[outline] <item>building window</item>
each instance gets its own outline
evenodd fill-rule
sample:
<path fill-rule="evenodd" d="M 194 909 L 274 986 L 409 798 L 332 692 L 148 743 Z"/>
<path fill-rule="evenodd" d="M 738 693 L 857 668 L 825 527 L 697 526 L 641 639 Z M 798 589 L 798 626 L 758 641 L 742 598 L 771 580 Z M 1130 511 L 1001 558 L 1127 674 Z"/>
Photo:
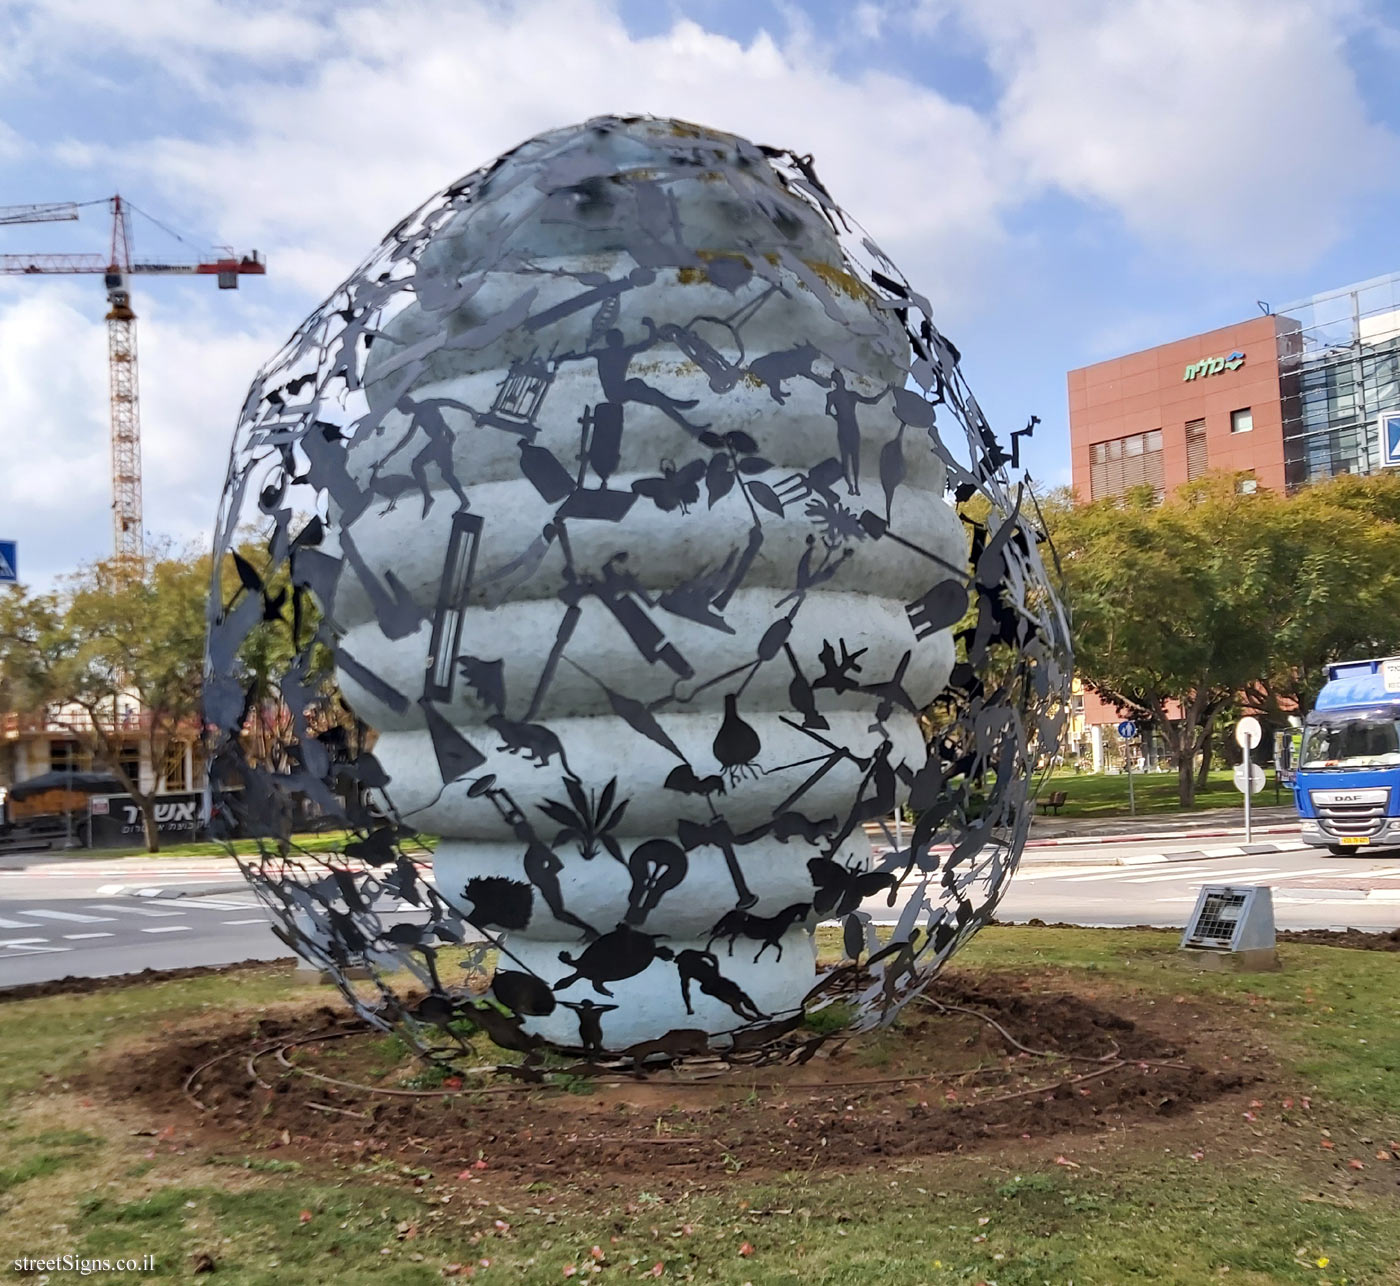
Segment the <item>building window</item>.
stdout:
<path fill-rule="evenodd" d="M 189 788 L 185 770 L 185 746 L 177 743 L 168 748 L 163 774 L 166 791 L 183 791 Z"/>
<path fill-rule="evenodd" d="M 1251 495 L 1256 493 L 1258 489 L 1257 479 L 1251 476 L 1238 479 L 1236 485 L 1236 490 L 1238 494 L 1247 495 Z"/>
<path fill-rule="evenodd" d="M 50 770 L 57 772 L 79 772 L 86 771 L 91 761 L 89 755 L 83 752 L 78 742 L 74 740 L 55 740 L 49 742 Z"/>
<path fill-rule="evenodd" d="M 1185 427 L 1187 450 L 1187 480 L 1191 481 L 1203 476 L 1208 469 L 1205 420 L 1200 418 L 1187 423 Z"/>
<path fill-rule="evenodd" d="M 120 769 L 139 789 L 140 781 L 140 754 L 139 747 L 131 743 L 124 743 L 119 747 L 118 762 Z"/>
<path fill-rule="evenodd" d="M 1091 495 L 1094 500 L 1121 494 L 1128 489 L 1144 485 L 1151 486 L 1159 497 L 1164 493 L 1164 474 L 1162 452 L 1162 431 L 1158 429 L 1091 445 Z"/>
<path fill-rule="evenodd" d="M 1248 408 L 1231 411 L 1231 433 L 1238 433 L 1250 432 L 1253 428 L 1252 409 Z"/>

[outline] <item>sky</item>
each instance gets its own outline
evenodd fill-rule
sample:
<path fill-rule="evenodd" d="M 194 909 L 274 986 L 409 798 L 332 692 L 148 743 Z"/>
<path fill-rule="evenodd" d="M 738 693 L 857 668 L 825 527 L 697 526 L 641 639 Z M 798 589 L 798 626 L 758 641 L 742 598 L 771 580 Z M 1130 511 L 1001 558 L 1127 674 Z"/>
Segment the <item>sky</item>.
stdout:
<path fill-rule="evenodd" d="M 476 0 L 266 3 L 261 0 L 0 0 L 0 204 L 88 200 L 79 221 L 0 227 L 0 253 L 107 251 L 111 224 L 101 199 L 117 192 L 147 214 L 133 223 L 138 257 L 198 259 L 214 244 L 264 253 L 269 273 L 220 292 L 211 278 L 135 278 L 147 536 L 207 544 L 239 408 L 254 373 L 402 216 L 438 189 L 535 133 L 609 112 L 679 116 L 814 156 L 824 183 L 932 302 L 936 323 L 962 350 L 964 376 L 1001 435 L 1041 417 L 1024 459 L 1040 485 L 1068 482 L 1067 370 L 1257 315 L 1260 302 L 1278 304 L 1400 269 L 1400 92 L 1400 0 Z M 112 549 L 105 304 L 100 276 L 0 276 L 0 539 L 18 540 L 21 578 L 38 587 Z"/>

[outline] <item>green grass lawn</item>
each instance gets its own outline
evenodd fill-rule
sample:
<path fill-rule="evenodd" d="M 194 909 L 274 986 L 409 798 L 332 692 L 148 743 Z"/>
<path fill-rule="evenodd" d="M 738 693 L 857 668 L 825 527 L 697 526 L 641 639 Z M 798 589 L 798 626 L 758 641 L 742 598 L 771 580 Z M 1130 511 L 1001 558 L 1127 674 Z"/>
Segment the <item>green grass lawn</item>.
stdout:
<path fill-rule="evenodd" d="M 1064 790 L 1068 797 L 1058 815 L 1066 817 L 1113 817 L 1129 815 L 1128 778 L 1122 774 L 1092 774 L 1061 770 L 1040 791 L 1041 799 L 1056 790 Z M 1144 815 L 1180 812 L 1176 772 L 1133 774 L 1132 783 L 1136 815 Z M 1237 808 L 1243 816 L 1243 795 L 1233 786 L 1232 769 L 1211 771 L 1206 789 L 1196 793 L 1193 809 Z M 1274 805 L 1273 774 L 1269 772 L 1265 789 L 1253 798 L 1257 804 Z M 1283 788 L 1278 795 L 1279 804 L 1292 804 L 1291 792 Z"/>
<path fill-rule="evenodd" d="M 158 858 L 175 858 L 228 855 L 229 847 L 226 843 L 213 841 L 199 842 L 164 846 L 155 854 L 149 853 L 143 844 L 119 847 L 66 850 L 64 855 L 107 859 L 137 856 L 146 856 Z M 347 839 L 347 831 L 328 831 L 323 833 L 303 834 L 295 837 L 295 847 L 303 852 L 315 854 L 340 852 Z M 234 852 L 244 856 L 255 856 L 259 850 L 257 841 L 239 840 L 234 843 Z M 418 840 L 423 850 L 431 850 L 437 843 L 436 836 L 419 836 Z M 415 846 L 408 845 L 409 852 Z"/>
<path fill-rule="evenodd" d="M 507 1282 L 683 1279 L 763 1286 L 977 1286 L 1120 1286 L 1124 1283 L 1348 1286 L 1400 1282 L 1400 1200 L 1386 1164 L 1372 1157 L 1399 1137 L 1400 955 L 1285 944 L 1279 974 L 1225 975 L 1184 970 L 1169 932 L 995 928 L 984 931 L 958 958 L 957 968 L 990 976 L 1003 969 L 1110 1004 L 1115 996 L 1168 1007 L 1199 997 L 1230 1006 L 1277 1065 L 1256 1109 L 1239 1102 L 1194 1140 L 1179 1122 L 1165 1136 L 1151 1120 L 1122 1131 L 988 1146 L 835 1171 L 750 1177 L 742 1168 L 704 1184 L 657 1186 L 615 1175 L 601 1184 L 563 1175 L 519 1186 L 474 1187 L 455 1167 L 431 1174 L 408 1157 L 320 1158 L 235 1137 L 172 1134 L 139 1109 L 108 1108 L 78 1077 L 128 1044 L 212 1016 L 246 1013 L 250 1031 L 265 1007 L 308 995 L 276 968 L 0 1004 L 0 1265 L 23 1255 L 72 1254 L 97 1259 L 154 1254 L 153 1274 L 89 1275 L 88 1281 L 187 1280 L 206 1254 L 216 1283 L 423 1286 L 457 1278 Z M 523 1149 L 529 1099 L 511 1098 L 493 1148 Z M 1362 1172 L 1348 1172 L 1342 1157 L 1364 1157 Z"/>

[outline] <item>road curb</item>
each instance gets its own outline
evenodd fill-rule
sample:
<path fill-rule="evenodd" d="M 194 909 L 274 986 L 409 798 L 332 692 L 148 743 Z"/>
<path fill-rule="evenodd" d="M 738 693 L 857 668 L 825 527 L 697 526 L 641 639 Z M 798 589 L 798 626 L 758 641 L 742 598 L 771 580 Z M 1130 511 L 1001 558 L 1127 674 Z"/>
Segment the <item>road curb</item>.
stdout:
<path fill-rule="evenodd" d="M 1098 844 L 1146 842 L 1161 840 L 1212 838 L 1243 835 L 1243 826 L 1208 830 L 1200 829 L 1167 832 L 1161 831 L 1115 835 L 1089 835 L 1077 837 L 1070 836 L 1027 840 L 1026 847 L 1078 846 Z M 1296 823 L 1252 827 L 1252 834 L 1275 834 L 1296 833 L 1300 832 L 1300 826 Z"/>
<path fill-rule="evenodd" d="M 1021 862 L 1020 869 L 1029 869 L 1060 866 L 1073 867 L 1133 867 L 1172 863 L 1219 860 L 1224 858 L 1299 851 L 1308 847 L 1300 841 L 1296 843 L 1276 843 L 1227 845 L 1206 849 L 1150 854 L 1137 854 L 1121 857 L 1076 857 L 1042 858 Z"/>

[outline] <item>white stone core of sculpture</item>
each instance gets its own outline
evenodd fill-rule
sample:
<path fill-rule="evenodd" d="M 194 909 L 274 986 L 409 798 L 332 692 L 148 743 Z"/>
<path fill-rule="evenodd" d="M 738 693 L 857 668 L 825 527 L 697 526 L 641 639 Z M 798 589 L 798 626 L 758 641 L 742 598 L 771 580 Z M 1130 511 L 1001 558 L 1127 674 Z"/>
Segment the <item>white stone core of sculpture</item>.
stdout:
<path fill-rule="evenodd" d="M 706 800 L 663 787 L 677 760 L 617 717 L 597 682 L 648 705 L 755 658 L 760 637 L 783 614 L 807 540 L 819 530 L 797 502 L 780 517 L 764 512 L 762 551 L 724 611 L 729 634 L 663 611 L 651 612 L 698 673 L 689 683 L 642 656 L 609 611 L 589 597 L 535 722 L 549 726 L 587 790 L 600 793 L 612 778 L 629 806 L 618 834 L 625 856 L 652 837 L 675 838 L 678 818 L 710 821 Z M 438 230 L 417 266 L 418 280 L 454 281 L 474 271 L 504 219 L 520 220 L 505 248 L 532 261 L 534 272 L 496 271 L 452 314 L 410 304 L 375 342 L 365 380 L 371 408 L 402 394 L 386 371 L 408 345 L 480 324 L 533 290 L 532 315 L 579 292 L 577 280 L 548 275 L 555 266 L 620 278 L 636 265 L 603 222 L 595 229 L 520 214 L 546 197 L 534 183 L 512 185 L 515 170 L 536 155 L 579 149 L 608 158 L 624 184 L 629 171 L 652 174 L 671 124 L 641 120 L 602 138 L 582 128 L 541 136 L 506 160 L 482 199 Z M 444 787 L 420 707 L 396 713 L 341 673 L 346 699 L 380 734 L 373 752 L 392 778 L 388 794 L 409 824 L 442 837 L 434 858 L 435 884 L 461 907 L 467 880 L 487 875 L 525 880 L 521 845 L 488 798 L 468 796 L 471 781 L 489 772 L 523 807 L 546 844 L 558 828 L 533 805 L 565 797 L 557 761 L 543 767 L 501 749 L 484 707 L 460 679 L 444 713 L 489 761 L 474 774 Z M 505 660 L 508 718 L 523 719 L 564 612 L 558 542 L 505 602 L 489 608 L 483 583 L 530 547 L 554 515 L 520 470 L 520 439 L 447 409 L 455 470 L 484 526 L 459 653 Z M 936 564 L 890 540 L 862 540 L 834 578 L 806 595 L 788 643 L 810 679 L 820 674 L 823 642 L 865 650 L 861 674 L 886 679 L 912 648 L 903 687 L 923 707 L 945 687 L 954 659 L 950 632 L 916 640 L 904 607 L 941 578 Z M 838 454 L 824 389 L 803 378 L 788 380 L 783 405 L 753 378 L 719 394 L 677 348 L 661 342 L 634 361 L 630 372 L 677 399 L 700 399 L 690 416 L 718 433 L 745 430 L 774 465 L 769 484 Z M 642 497 L 621 523 L 570 521 L 568 532 L 576 567 L 597 573 L 614 558 L 654 596 L 743 550 L 753 519 L 738 485 L 718 502 L 665 513 Z M 687 1013 L 674 964 L 658 958 L 637 976 L 607 984 L 611 999 L 580 978 L 556 999 L 616 1006 L 601 1016 L 604 1048 L 621 1049 L 677 1029 L 704 1029 L 718 1046 L 743 1020 L 694 986 Z M 762 739 L 761 766 L 808 763 L 735 781 L 716 802 L 736 832 L 762 823 L 810 773 L 815 744 L 788 726 L 790 669 L 783 657 L 760 667 L 744 689 L 740 712 Z M 426 517 L 416 488 L 353 524 L 355 548 L 378 577 L 390 570 L 431 618 L 457 497 L 428 465 L 435 502 Z M 519 326 L 482 350 L 444 349 L 429 356 L 410 393 L 489 407 L 512 360 L 587 348 L 594 309 L 582 310 L 535 334 Z M 903 384 L 908 345 L 898 324 L 850 275 L 831 231 L 816 214 L 786 243 L 826 282 L 843 313 L 876 336 L 860 341 L 861 364 L 845 376 L 862 395 Z M 906 476 L 893 501 L 893 528 L 956 567 L 966 562 L 965 534 L 945 494 L 945 474 L 923 431 L 905 428 L 901 438 Z M 724 327 L 705 323 L 707 339 L 732 362 L 810 342 L 823 349 L 852 341 L 795 273 L 782 269 L 781 287 L 744 327 L 744 355 Z M 768 1015 L 790 1015 L 816 981 L 811 917 L 754 960 L 758 941 L 715 942 L 721 969 Z M 692 851 L 687 875 L 638 926 L 673 950 L 706 949 L 714 924 L 736 905 L 736 890 L 719 849 Z M 735 293 L 712 284 L 701 270 L 659 269 L 652 283 L 627 292 L 619 323 L 628 344 L 645 337 L 644 315 L 658 326 L 732 314 L 769 287 L 756 276 Z M 431 628 L 391 641 L 382 634 L 369 597 L 347 564 L 334 605 L 343 649 L 403 693 L 421 692 Z M 703 254 L 754 253 L 752 218 L 737 226 L 729 186 L 698 176 L 665 184 L 678 203 L 685 243 Z M 631 883 L 627 869 L 603 852 L 587 861 L 568 843 L 555 850 L 566 909 L 605 933 L 624 921 Z M 799 838 L 762 840 L 736 851 L 761 916 L 813 899 L 807 863 L 820 850 Z M 708 453 L 657 408 L 629 402 L 614 489 Z M 537 440 L 570 468 L 579 455 L 579 415 L 602 399 L 593 361 L 561 363 L 539 415 Z M 536 891 L 529 926 L 508 936 L 500 967 L 526 967 L 552 985 L 573 971 L 559 956 L 584 949 L 578 929 L 555 919 Z M 721 772 L 711 746 L 736 678 L 656 716 L 699 776 Z M 877 461 L 900 428 L 888 397 L 860 408 L 862 493 L 849 506 L 884 511 Z M 829 738 L 862 753 L 879 745 L 871 694 L 821 692 Z M 795 804 L 808 818 L 845 817 L 862 788 L 859 770 L 843 761 Z M 390 409 L 381 432 L 352 441 L 346 463 L 360 487 L 409 422 Z M 898 707 L 884 721 L 896 744 L 891 762 L 922 766 L 926 747 L 914 717 Z M 578 1016 L 562 1003 L 549 1016 L 526 1019 L 527 1029 L 565 1047 L 579 1044 Z M 864 866 L 871 852 L 859 828 L 837 858 Z M 422 439 L 399 450 L 392 472 L 404 472 Z"/>

